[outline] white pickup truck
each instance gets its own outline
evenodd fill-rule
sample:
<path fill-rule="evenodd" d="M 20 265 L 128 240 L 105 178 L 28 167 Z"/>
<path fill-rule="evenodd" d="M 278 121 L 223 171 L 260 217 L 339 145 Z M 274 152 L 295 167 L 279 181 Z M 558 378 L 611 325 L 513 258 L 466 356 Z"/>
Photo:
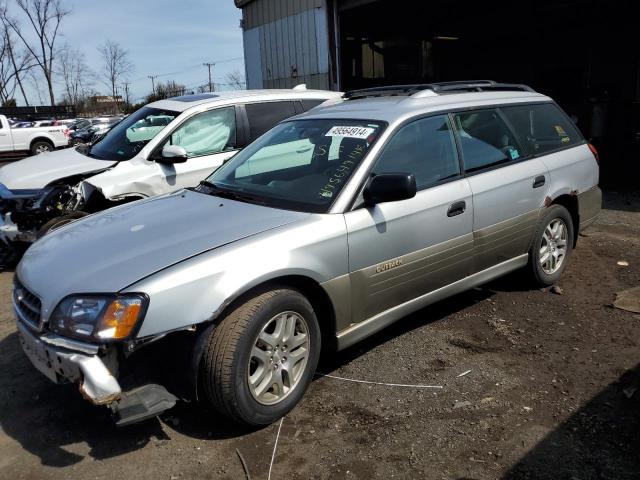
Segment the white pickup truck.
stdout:
<path fill-rule="evenodd" d="M 5 115 L 0 115 L 0 155 L 14 152 L 19 153 L 28 153 L 33 155 L 55 150 L 55 149 L 68 146 L 69 142 L 69 129 L 65 126 L 37 127 L 12 129 Z"/>

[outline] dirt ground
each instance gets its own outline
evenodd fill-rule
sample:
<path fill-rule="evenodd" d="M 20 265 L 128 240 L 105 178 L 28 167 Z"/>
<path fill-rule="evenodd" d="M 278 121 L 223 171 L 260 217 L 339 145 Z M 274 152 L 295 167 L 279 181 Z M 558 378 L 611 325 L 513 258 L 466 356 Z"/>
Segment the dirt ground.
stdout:
<path fill-rule="evenodd" d="M 516 274 L 420 311 L 354 348 L 322 360 L 320 373 L 367 381 L 443 386 L 438 389 L 361 384 L 318 375 L 300 405 L 282 421 L 271 478 L 307 479 L 368 478 L 616 480 L 640 478 L 640 315 L 611 308 L 616 292 L 640 285 L 640 197 L 609 193 L 601 220 L 582 238 L 559 285 L 563 294 L 529 288 Z M 0 286 L 0 479 L 245 479 L 237 451 L 245 458 L 252 479 L 267 479 L 279 424 L 248 432 L 185 403 L 156 420 L 123 429 L 114 428 L 106 411 L 85 403 L 73 386 L 55 386 L 37 372 L 20 350 L 10 306 L 11 273 L 1 273 Z"/>

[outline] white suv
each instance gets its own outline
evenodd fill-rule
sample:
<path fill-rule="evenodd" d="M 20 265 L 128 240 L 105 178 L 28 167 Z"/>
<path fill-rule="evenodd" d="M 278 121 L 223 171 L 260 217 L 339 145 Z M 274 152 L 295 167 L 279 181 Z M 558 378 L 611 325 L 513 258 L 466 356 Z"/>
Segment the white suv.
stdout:
<path fill-rule="evenodd" d="M 18 242 L 29 243 L 54 228 L 86 215 L 115 205 L 164 193 L 181 188 L 195 186 L 246 145 L 284 119 L 306 111 L 327 100 L 341 97 L 339 92 L 306 90 L 303 85 L 290 90 L 263 90 L 210 93 L 176 97 L 151 103 L 126 118 L 93 145 L 36 156 L 0 168 L 0 239 L 11 248 Z"/>

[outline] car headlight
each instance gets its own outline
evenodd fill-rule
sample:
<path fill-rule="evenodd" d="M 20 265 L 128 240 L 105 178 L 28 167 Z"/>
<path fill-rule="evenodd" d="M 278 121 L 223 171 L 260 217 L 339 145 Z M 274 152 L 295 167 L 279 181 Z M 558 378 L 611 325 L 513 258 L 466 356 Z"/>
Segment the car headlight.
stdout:
<path fill-rule="evenodd" d="M 50 319 L 50 329 L 58 334 L 91 341 L 104 342 L 124 340 L 130 337 L 145 314 L 148 303 L 148 296 L 141 294 L 127 294 L 123 295 L 80 295 L 67 297 L 58 305 Z"/>

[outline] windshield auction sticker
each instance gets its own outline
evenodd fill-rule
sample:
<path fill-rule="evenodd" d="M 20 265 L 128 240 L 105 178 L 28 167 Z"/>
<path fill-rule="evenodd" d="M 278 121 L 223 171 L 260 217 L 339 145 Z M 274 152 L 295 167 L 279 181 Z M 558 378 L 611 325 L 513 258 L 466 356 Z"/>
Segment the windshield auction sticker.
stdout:
<path fill-rule="evenodd" d="M 324 136 L 333 137 L 342 137 L 362 139 L 367 139 L 375 130 L 374 128 L 351 126 L 333 126 Z"/>

